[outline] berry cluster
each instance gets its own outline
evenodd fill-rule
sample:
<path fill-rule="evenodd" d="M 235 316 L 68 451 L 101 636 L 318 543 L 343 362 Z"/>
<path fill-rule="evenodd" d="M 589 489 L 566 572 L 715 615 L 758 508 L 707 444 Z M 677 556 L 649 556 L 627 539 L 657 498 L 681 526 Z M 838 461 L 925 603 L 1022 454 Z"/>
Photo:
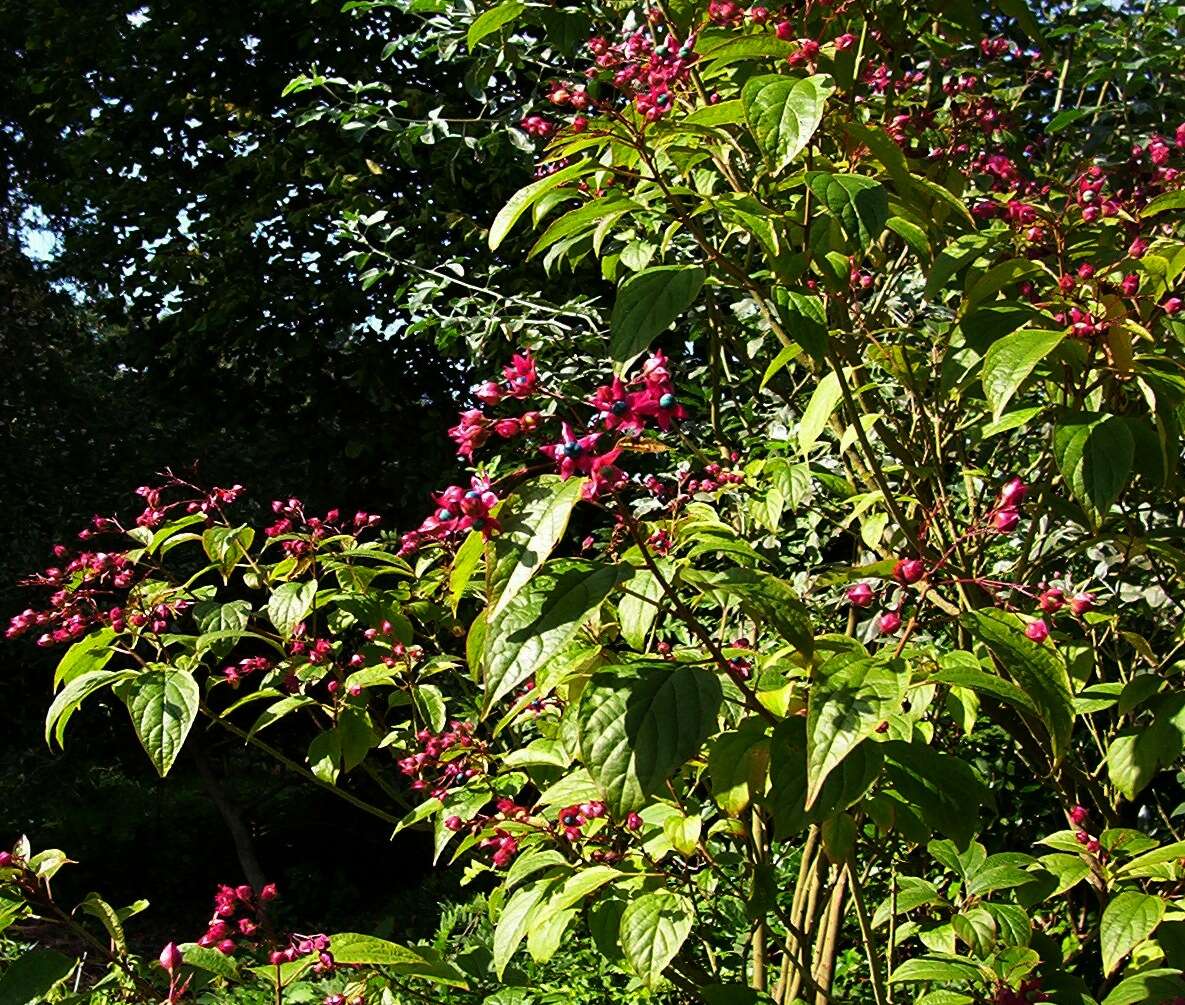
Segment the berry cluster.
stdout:
<path fill-rule="evenodd" d="M 485 744 L 474 737 L 475 723 L 455 720 L 448 724 L 448 728 L 437 735 L 425 727 L 416 734 L 417 741 L 422 745 L 420 750 L 399 760 L 398 767 L 403 774 L 412 779 L 411 788 L 416 791 L 426 792 L 433 798 L 444 799 L 450 789 L 459 786 L 482 772 L 480 758 L 485 749 Z"/>
<path fill-rule="evenodd" d="M 270 539 L 278 540 L 286 555 L 297 558 L 310 554 L 314 551 L 318 542 L 335 533 L 358 533 L 368 528 L 376 527 L 381 521 L 381 517 L 361 511 L 354 514 L 347 527 L 344 523 L 339 509 L 330 509 L 324 517 L 306 516 L 304 505 L 300 499 L 292 498 L 285 500 L 273 500 L 271 507 L 277 518 L 274 523 L 265 528 L 265 534 Z"/>
<path fill-rule="evenodd" d="M 213 948 L 226 955 L 234 953 L 237 947 L 236 937 L 246 940 L 254 940 L 259 930 L 258 912 L 261 905 L 275 899 L 277 893 L 275 885 L 270 883 L 262 887 L 257 897 L 251 887 L 245 884 L 234 887 L 224 884 L 219 886 L 214 898 L 214 912 L 205 932 L 197 941 L 197 945 L 204 948 Z"/>

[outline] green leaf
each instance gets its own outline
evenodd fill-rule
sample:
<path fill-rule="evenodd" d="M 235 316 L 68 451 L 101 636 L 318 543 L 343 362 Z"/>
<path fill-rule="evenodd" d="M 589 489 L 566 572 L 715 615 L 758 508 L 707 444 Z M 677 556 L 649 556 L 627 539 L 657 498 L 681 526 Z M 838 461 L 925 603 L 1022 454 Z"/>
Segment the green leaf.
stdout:
<path fill-rule="evenodd" d="M 973 635 L 983 641 L 999 663 L 1019 685 L 1031 701 L 1049 736 L 1052 758 L 1054 765 L 1060 762 L 1068 750 L 1074 717 L 1073 702 L 1068 672 L 1064 662 L 1048 647 L 1029 640 L 1025 635 L 1019 619 L 1002 611 L 978 610 L 965 613 L 963 622 Z"/>
<path fill-rule="evenodd" d="M 526 4 L 517 0 L 508 0 L 484 12 L 473 21 L 467 32 L 467 43 L 468 47 L 471 53 L 480 41 L 516 19 L 526 8 Z"/>
<path fill-rule="evenodd" d="M 933 252 L 925 232 L 921 227 L 899 216 L 892 216 L 886 222 L 886 227 L 904 240 L 906 244 L 922 262 L 929 262 L 933 256 Z"/>
<path fill-rule="evenodd" d="M 316 579 L 301 583 L 291 582 L 282 584 L 273 593 L 268 602 L 268 614 L 270 621 L 285 639 L 290 638 L 294 630 L 307 616 L 312 610 L 318 584 Z"/>
<path fill-rule="evenodd" d="M 215 949 L 198 946 L 194 944 L 184 944 L 180 947 L 185 965 L 193 966 L 228 980 L 239 980 L 242 976 L 233 957 L 228 956 Z"/>
<path fill-rule="evenodd" d="M 502 505 L 498 513 L 500 532 L 491 542 L 492 566 L 488 574 L 490 606 L 488 616 L 491 620 L 501 613 L 523 587 L 542 567 L 566 531 L 572 510 L 579 501 L 585 480 L 581 478 L 562 479 L 555 475 L 546 475 L 520 486 Z"/>
<path fill-rule="evenodd" d="M 1162 771 L 1174 763 L 1185 745 L 1185 693 L 1163 695 L 1152 707 L 1153 714 L 1148 722 L 1122 731 L 1111 739 L 1105 756 L 1109 780 L 1125 798 L 1132 800 Z"/>
<path fill-rule="evenodd" d="M 697 265 L 671 265 L 650 268 L 631 276 L 619 289 L 610 320 L 610 356 L 617 364 L 626 364 L 648 348 L 655 338 L 664 331 L 694 303 L 706 277 L 705 271 Z"/>
<path fill-rule="evenodd" d="M 617 566 L 599 566 L 583 563 L 560 571 L 550 568 L 536 574 L 496 616 L 490 619 L 486 632 L 481 660 L 486 691 L 483 706 L 484 712 L 540 670 L 571 641 L 587 618 L 604 601 L 624 571 Z"/>
<path fill-rule="evenodd" d="M 756 798 L 760 798 L 764 793 L 770 758 L 770 741 L 761 719 L 748 719 L 737 730 L 721 733 L 713 742 L 709 751 L 708 768 L 713 797 L 718 805 L 730 815 L 739 817 Z"/>
<path fill-rule="evenodd" d="M 166 775 L 176 759 L 197 715 L 200 699 L 200 691 L 192 675 L 186 671 L 164 668 L 146 670 L 133 676 L 121 690 L 120 696 L 127 706 L 136 732 L 146 752 L 162 778 Z"/>
<path fill-rule="evenodd" d="M 1124 979 L 1102 1000 L 1102 1005 L 1144 1005 L 1169 1002 L 1172 998 L 1185 994 L 1185 981 L 1181 981 L 1179 969 L 1160 968 L 1145 971 Z"/>
<path fill-rule="evenodd" d="M 814 648 L 814 636 L 808 610 L 790 585 L 777 577 L 757 570 L 732 569 L 712 576 L 703 575 L 702 580 L 713 589 L 739 596 L 750 616 L 772 628 L 809 660 Z M 689 572 L 686 576 L 689 582 L 700 582 L 701 575 L 693 578 Z"/>
<path fill-rule="evenodd" d="M 249 731 L 248 738 L 252 737 L 259 732 L 299 708 L 317 705 L 316 700 L 308 696 L 299 694 L 285 696 L 268 707 L 258 718 Z"/>
<path fill-rule="evenodd" d="M 79 909 L 91 915 L 99 920 L 107 931 L 113 944 L 121 955 L 127 955 L 127 944 L 123 928 L 118 914 L 115 909 L 95 892 L 90 892 L 79 905 Z"/>
<path fill-rule="evenodd" d="M 982 380 L 985 396 L 992 411 L 993 420 L 998 421 L 1010 401 L 1038 364 L 1066 338 L 1067 331 L 1037 331 L 1025 330 L 1005 337 L 992 344 L 985 355 L 982 372 Z"/>
<path fill-rule="evenodd" d="M 72 678 L 55 697 L 47 713 L 45 723 L 45 739 L 48 746 L 56 742 L 61 747 L 67 722 L 86 698 L 98 691 L 135 676 L 135 671 L 121 671 L 93 670 Z"/>
<path fill-rule="evenodd" d="M 979 967 L 969 961 L 954 957 L 933 955 L 907 960 L 897 967 L 889 978 L 891 982 L 918 981 L 933 981 L 945 984 L 955 982 L 970 982 L 983 981 L 985 976 Z"/>
<path fill-rule="evenodd" d="M 809 400 L 798 427 L 798 445 L 803 454 L 808 454 L 822 433 L 832 413 L 842 397 L 839 375 L 834 371 L 828 371 L 817 384 Z"/>
<path fill-rule="evenodd" d="M 490 228 L 488 243 L 491 250 L 496 250 L 524 212 L 549 192 L 591 170 L 592 163 L 586 158 L 532 183 L 519 190 L 498 213 Z"/>
<path fill-rule="evenodd" d="M 506 967 L 526 934 L 531 913 L 543 898 L 554 887 L 556 880 L 545 879 L 520 888 L 514 892 L 503 908 L 496 925 L 493 940 L 493 963 L 496 976 L 501 980 Z"/>
<path fill-rule="evenodd" d="M 246 554 L 254 540 L 255 530 L 246 525 L 237 527 L 214 526 L 206 530 L 202 536 L 203 547 L 207 556 L 219 569 L 224 579 L 228 579 L 236 565 Z"/>
<path fill-rule="evenodd" d="M 51 949 L 34 949 L 23 954 L 6 967 L 0 979 L 0 1005 L 41 1005 L 49 1000 L 50 991 L 73 972 L 77 961 Z"/>
<path fill-rule="evenodd" d="M 1139 213 L 1140 218 L 1147 218 L 1169 210 L 1176 210 L 1185 208 L 1185 190 L 1180 189 L 1162 194 L 1151 200 Z"/>
<path fill-rule="evenodd" d="M 929 678 L 932 682 L 967 688 L 981 694 L 986 694 L 1012 705 L 1020 710 L 1033 714 L 1037 714 L 1036 706 L 1025 692 L 1009 681 L 997 675 L 988 673 L 977 667 L 950 666 Z M 966 654 L 972 662 L 976 662 L 970 654 Z"/>
<path fill-rule="evenodd" d="M 777 173 L 792 162 L 806 148 L 822 120 L 827 98 L 834 92 L 834 84 L 829 76 L 821 75 L 798 79 L 780 74 L 770 74 L 750 78 L 743 87 L 741 97 L 746 119 L 772 172 Z"/>
<path fill-rule="evenodd" d="M 831 214 L 837 218 L 846 234 L 857 243 L 860 249 L 865 249 L 883 232 L 889 218 L 888 199 L 884 186 L 872 179 L 858 175 L 817 171 L 807 173 L 807 183 L 810 189 Z"/>
<path fill-rule="evenodd" d="M 72 645 L 63 656 L 56 669 L 53 682 L 54 690 L 87 672 L 103 669 L 114 654 L 111 647 L 115 634 L 111 628 L 104 628 L 85 637 Z"/>
<path fill-rule="evenodd" d="M 646 637 L 657 615 L 663 591 L 660 581 L 647 569 L 639 569 L 631 579 L 629 585 L 629 592 L 622 596 L 618 604 L 619 623 L 622 637 L 631 648 L 642 653 L 646 645 Z M 658 558 L 658 564 L 669 582 L 671 576 L 670 563 Z"/>
<path fill-rule="evenodd" d="M 950 838 L 959 848 L 965 848 L 977 830 L 980 806 L 991 803 L 991 793 L 972 768 L 962 760 L 923 744 L 898 741 L 889 741 L 883 744 L 888 778 L 896 790 L 919 811 L 928 826 Z"/>
<path fill-rule="evenodd" d="M 449 601 L 450 607 L 455 615 L 465 589 L 468 585 L 484 551 L 485 541 L 480 531 L 471 531 L 454 556 L 449 573 Z"/>
<path fill-rule="evenodd" d="M 857 658 L 841 655 L 822 665 L 809 691 L 807 721 L 807 789 L 805 806 L 808 810 L 815 802 L 828 776 L 861 741 L 872 735 L 880 724 L 899 711 L 908 678 L 898 666 L 877 658 Z M 828 672 L 829 664 L 843 664 L 832 672 Z"/>
<path fill-rule="evenodd" d="M 1110 976 L 1130 951 L 1150 936 L 1164 916 L 1165 902 L 1159 897 L 1135 891 L 1125 891 L 1112 898 L 1104 909 L 1099 930 L 1104 975 Z"/>
<path fill-rule="evenodd" d="M 1094 523 L 1098 525 L 1108 513 L 1126 485 L 1132 470 L 1134 455 L 1134 440 L 1127 424 L 1121 416 L 1078 413 L 1060 421 L 1054 431 L 1054 453 L 1059 469 L 1071 492 Z"/>
<path fill-rule="evenodd" d="M 614 817 L 620 819 L 644 806 L 648 796 L 657 791 L 687 761 L 696 754 L 715 728 L 722 697 L 720 682 L 714 673 L 697 666 L 660 664 L 644 666 L 631 671 L 619 667 L 593 675 L 583 692 L 578 711 L 579 745 L 584 762 Z"/>
<path fill-rule="evenodd" d="M 820 365 L 825 361 L 828 342 L 828 333 L 826 312 L 821 298 L 789 291 L 779 286 L 773 292 L 780 323 L 786 335 L 800 346 Z M 762 386 L 769 381 L 768 371 Z"/>
<path fill-rule="evenodd" d="M 695 916 L 694 908 L 690 900 L 682 895 L 666 890 L 658 890 L 641 896 L 631 901 L 622 914 L 619 931 L 621 946 L 630 965 L 647 987 L 654 987 L 689 935 Z"/>
<path fill-rule="evenodd" d="M 330 949 L 336 961 L 343 964 L 381 966 L 396 974 L 425 980 L 462 989 L 468 989 L 468 978 L 454 965 L 442 959 L 431 949 L 413 949 L 369 935 L 348 932 L 330 935 Z"/>

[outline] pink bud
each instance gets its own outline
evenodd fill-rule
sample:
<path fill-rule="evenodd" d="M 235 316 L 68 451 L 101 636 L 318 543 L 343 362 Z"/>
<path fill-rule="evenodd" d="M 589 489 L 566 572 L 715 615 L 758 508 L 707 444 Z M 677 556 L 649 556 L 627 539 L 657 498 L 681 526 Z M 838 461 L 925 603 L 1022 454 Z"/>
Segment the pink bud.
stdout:
<path fill-rule="evenodd" d="M 926 565 L 921 559 L 900 559 L 893 568 L 892 576 L 895 580 L 903 584 L 913 584 L 925 577 Z"/>
<path fill-rule="evenodd" d="M 235 944 L 233 939 L 228 938 L 219 942 L 215 948 L 224 955 L 232 955 L 235 949 Z"/>
<path fill-rule="evenodd" d="M 1013 477 L 1006 482 L 1000 491 L 1000 505 L 1005 508 L 1015 508 L 1026 496 L 1028 489 L 1027 485 L 1018 477 Z"/>
<path fill-rule="evenodd" d="M 1046 622 L 1042 618 L 1032 622 L 1027 625 L 1024 632 L 1027 638 L 1035 642 L 1040 643 L 1044 642 L 1049 637 L 1049 628 Z"/>
<path fill-rule="evenodd" d="M 1088 816 L 1088 811 L 1082 805 L 1075 805 L 1071 810 L 1069 815 L 1072 822 L 1075 826 L 1080 827 L 1083 825 Z"/>
<path fill-rule="evenodd" d="M 1165 313 L 1170 316 L 1178 313 L 1181 309 L 1183 303 L 1181 298 L 1174 296 L 1165 300 L 1161 306 Z"/>
<path fill-rule="evenodd" d="M 278 894 L 277 889 L 274 883 L 267 883 L 261 890 L 259 895 L 261 900 L 266 902 L 276 899 Z"/>
<path fill-rule="evenodd" d="M 1083 593 L 1079 593 L 1071 597 L 1068 603 L 1071 610 L 1074 614 L 1080 616 L 1093 609 L 1095 603 L 1094 598 L 1091 594 Z"/>
<path fill-rule="evenodd" d="M 901 622 L 900 614 L 894 611 L 887 611 L 880 614 L 878 621 L 878 627 L 880 632 L 886 634 L 890 634 L 895 632 L 899 629 Z"/>
<path fill-rule="evenodd" d="M 159 956 L 159 962 L 162 967 L 171 974 L 182 964 L 183 960 L 182 954 L 174 942 L 169 942 L 162 950 Z"/>
<path fill-rule="evenodd" d="M 864 608 L 870 605 L 874 598 L 874 592 L 869 584 L 865 583 L 857 583 L 848 588 L 846 592 L 846 596 L 849 603 L 854 606 L 860 608 Z"/>
<path fill-rule="evenodd" d="M 13 861 L 13 857 L 11 853 L 7 851 L 0 851 L 0 868 L 7 868 L 11 866 Z"/>
<path fill-rule="evenodd" d="M 627 828 L 634 831 L 638 830 L 642 827 L 643 821 L 639 814 L 635 812 L 632 812 L 627 815 L 625 822 Z"/>
<path fill-rule="evenodd" d="M 995 512 L 992 517 L 992 524 L 995 530 L 1000 533 L 1009 533 L 1016 529 L 1019 522 L 1019 514 L 1017 510 L 1013 509 L 1000 509 Z"/>
<path fill-rule="evenodd" d="M 1062 608 L 1065 602 L 1063 592 L 1060 588 L 1052 587 L 1042 592 L 1039 596 L 1038 601 L 1038 605 L 1044 613 L 1054 613 Z"/>

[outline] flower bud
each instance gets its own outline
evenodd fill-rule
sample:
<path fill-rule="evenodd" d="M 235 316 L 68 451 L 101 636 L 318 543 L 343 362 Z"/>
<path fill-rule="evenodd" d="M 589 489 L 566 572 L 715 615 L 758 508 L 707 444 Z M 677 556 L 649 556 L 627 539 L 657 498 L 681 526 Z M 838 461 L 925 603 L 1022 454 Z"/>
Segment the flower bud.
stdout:
<path fill-rule="evenodd" d="M 1002 508 L 1015 508 L 1024 498 L 1028 491 L 1027 485 L 1018 477 L 1013 477 L 1004 484 L 1000 491 L 999 498 Z"/>
<path fill-rule="evenodd" d="M 878 626 L 880 633 L 889 634 L 896 632 L 899 628 L 901 623 L 901 618 L 900 614 L 894 611 L 887 611 L 880 614 L 878 620 Z"/>
<path fill-rule="evenodd" d="M 1052 587 L 1045 590 L 1039 595 L 1038 603 L 1039 608 L 1045 613 L 1054 613 L 1063 607 L 1065 603 L 1064 593 L 1060 588 Z"/>
<path fill-rule="evenodd" d="M 626 816 L 625 824 L 628 829 L 636 831 L 640 829 L 643 822 L 641 816 L 635 812 L 631 812 Z"/>
<path fill-rule="evenodd" d="M 0 851 L 0 868 L 7 868 L 13 865 L 13 857 L 11 853 L 7 851 Z"/>
<path fill-rule="evenodd" d="M 267 902 L 275 899 L 278 894 L 277 889 L 274 883 L 267 883 L 260 891 L 259 897 L 261 901 Z"/>
<path fill-rule="evenodd" d="M 874 592 L 869 584 L 865 583 L 858 583 L 849 587 L 846 592 L 846 596 L 849 603 L 853 606 L 859 608 L 864 608 L 870 605 L 874 598 Z"/>
<path fill-rule="evenodd" d="M 899 559 L 893 569 L 892 576 L 894 580 L 906 585 L 916 583 L 926 575 L 926 564 L 920 559 Z"/>
<path fill-rule="evenodd" d="M 1095 603 L 1094 598 L 1091 594 L 1083 593 L 1078 593 L 1071 597 L 1068 603 L 1071 610 L 1075 615 L 1080 616 L 1093 609 Z"/>
<path fill-rule="evenodd" d="M 169 942 L 162 950 L 159 956 L 159 962 L 161 967 L 171 974 L 180 966 L 183 961 L 182 955 L 175 943 Z"/>
<path fill-rule="evenodd" d="M 1015 509 L 1008 508 L 997 510 L 992 517 L 992 524 L 995 530 L 1000 533 L 1009 533 L 1016 529 L 1019 522 L 1019 512 Z"/>
<path fill-rule="evenodd" d="M 1035 642 L 1040 643 L 1044 642 L 1049 636 L 1049 628 L 1046 622 L 1040 618 L 1027 625 L 1024 631 L 1025 636 Z"/>
<path fill-rule="evenodd" d="M 1084 823 L 1088 816 L 1088 811 L 1082 805 L 1075 805 L 1071 810 L 1069 815 L 1072 822 L 1076 827 L 1081 827 Z"/>

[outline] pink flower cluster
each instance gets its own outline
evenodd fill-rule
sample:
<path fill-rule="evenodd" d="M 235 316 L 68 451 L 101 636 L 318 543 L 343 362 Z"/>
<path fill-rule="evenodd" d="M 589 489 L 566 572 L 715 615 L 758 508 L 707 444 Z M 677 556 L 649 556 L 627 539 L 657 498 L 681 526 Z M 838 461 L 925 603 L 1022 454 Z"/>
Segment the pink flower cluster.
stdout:
<path fill-rule="evenodd" d="M 237 687 L 243 679 L 250 675 L 258 673 L 265 673 L 271 669 L 273 665 L 266 657 L 244 657 L 235 665 L 228 665 L 223 668 L 222 673 L 225 680 L 233 687 Z"/>
<path fill-rule="evenodd" d="M 590 79 L 601 78 L 631 99 L 635 107 L 647 122 L 654 122 L 672 110 L 680 92 L 686 88 L 692 66 L 696 60 L 693 34 L 681 42 L 672 31 L 659 43 L 646 31 L 639 29 L 615 44 L 600 36 L 590 39 L 588 46 L 596 64 L 586 72 Z"/>
<path fill-rule="evenodd" d="M 305 515 L 304 505 L 300 499 L 292 498 L 285 500 L 273 500 L 271 507 L 278 520 L 264 529 L 268 539 L 284 538 L 279 544 L 287 555 L 298 558 L 311 553 L 319 542 L 331 534 L 351 532 L 356 534 L 366 529 L 375 527 L 382 521 L 379 516 L 359 510 L 348 523 L 343 523 L 340 509 L 330 509 L 323 518 Z"/>
<path fill-rule="evenodd" d="M 606 430 L 639 435 L 650 422 L 667 432 L 675 422 L 686 419 L 687 412 L 677 399 L 667 359 L 660 349 L 644 363 L 638 377 L 627 384 L 616 376 L 610 384 L 598 388 L 589 403 L 599 411 L 602 424 Z"/>
<path fill-rule="evenodd" d="M 5 638 L 14 639 L 36 628 L 44 629 L 37 643 L 42 647 L 74 641 L 95 625 L 108 624 L 120 632 L 126 628 L 123 606 L 106 606 L 113 599 L 122 598 L 134 580 L 134 565 L 124 552 L 82 552 L 72 557 L 64 545 L 54 547 L 55 558 L 69 560 L 62 565 L 49 567 L 39 574 L 22 581 L 22 585 L 52 589 L 48 609 L 40 611 L 30 608 L 12 617 L 5 633 Z M 149 620 L 147 616 L 136 614 L 133 623 L 141 626 Z"/>
<path fill-rule="evenodd" d="M 426 518 L 417 529 L 402 535 L 400 555 L 414 553 L 425 541 L 442 542 L 473 530 L 480 531 L 486 539 L 500 530 L 498 522 L 490 513 L 500 501 L 487 478 L 472 476 L 469 489 L 454 485 L 434 495 L 436 510 Z"/>
<path fill-rule="evenodd" d="M 277 895 L 276 886 L 270 883 L 262 887 L 257 897 L 249 885 L 230 886 L 225 884 L 219 886 L 214 898 L 214 912 L 205 932 L 197 941 L 197 945 L 204 948 L 213 948 L 228 956 L 236 950 L 236 938 L 253 939 L 259 930 L 258 911 L 261 904 L 274 900 Z"/>
<path fill-rule="evenodd" d="M 398 767 L 403 774 L 412 779 L 411 788 L 416 791 L 427 792 L 433 798 L 444 799 L 450 790 L 482 772 L 473 754 L 484 751 L 484 744 L 474 738 L 475 723 L 455 720 L 448 724 L 448 729 L 436 735 L 429 729 L 421 729 L 415 736 L 421 746 L 420 750 L 399 760 Z"/>

